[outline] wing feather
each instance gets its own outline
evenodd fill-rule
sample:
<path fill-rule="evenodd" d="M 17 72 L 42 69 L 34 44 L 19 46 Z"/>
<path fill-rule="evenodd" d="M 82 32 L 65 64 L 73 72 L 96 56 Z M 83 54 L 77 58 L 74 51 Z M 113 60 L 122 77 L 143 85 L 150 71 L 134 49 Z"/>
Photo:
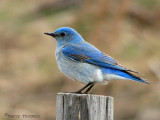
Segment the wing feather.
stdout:
<path fill-rule="evenodd" d="M 93 46 L 92 45 L 90 46 L 84 46 L 72 44 L 64 46 L 62 50 L 63 54 L 72 60 L 80 62 L 84 62 L 90 64 L 91 64 L 102 67 L 110 68 L 124 71 L 128 71 L 137 73 L 137 72 L 126 68 L 121 66 L 111 57 L 104 53 L 103 53 Z"/>

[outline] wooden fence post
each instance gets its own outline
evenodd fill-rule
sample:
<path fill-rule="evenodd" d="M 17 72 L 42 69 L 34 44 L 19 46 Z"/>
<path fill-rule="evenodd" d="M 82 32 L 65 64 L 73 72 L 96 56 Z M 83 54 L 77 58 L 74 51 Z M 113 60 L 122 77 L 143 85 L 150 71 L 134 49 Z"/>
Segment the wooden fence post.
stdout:
<path fill-rule="evenodd" d="M 58 93 L 57 97 L 56 108 L 56 120 L 113 120 L 113 97 L 107 96 L 96 95 L 88 94 L 81 94 L 63 93 Z"/>

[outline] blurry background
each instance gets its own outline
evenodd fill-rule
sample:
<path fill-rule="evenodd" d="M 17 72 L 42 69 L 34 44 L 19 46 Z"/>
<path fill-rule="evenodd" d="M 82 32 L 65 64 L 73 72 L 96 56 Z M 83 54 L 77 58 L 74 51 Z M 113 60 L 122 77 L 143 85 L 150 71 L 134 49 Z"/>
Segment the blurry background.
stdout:
<path fill-rule="evenodd" d="M 45 32 L 51 32 L 60 27 L 66 26 L 75 28 L 84 38 L 87 41 L 94 45 L 101 50 L 116 59 L 120 64 L 144 74 L 139 76 L 146 78 L 152 82 L 148 85 L 132 81 L 128 81 L 124 80 L 120 81 L 114 81 L 106 86 L 100 85 L 96 85 L 91 92 L 100 95 L 109 95 L 114 97 L 115 120 L 160 120 L 160 52 L 160 0 L 77 0 L 22 0 L 1 0 L 0 3 L 0 119 L 7 119 L 4 115 L 6 113 L 16 115 L 29 114 L 39 114 L 41 120 L 55 120 L 56 112 L 56 95 L 58 92 L 71 91 L 75 91 L 84 86 L 83 84 L 73 81 L 66 77 L 58 70 L 54 54 L 56 47 L 56 42 L 50 37 L 43 34 Z"/>

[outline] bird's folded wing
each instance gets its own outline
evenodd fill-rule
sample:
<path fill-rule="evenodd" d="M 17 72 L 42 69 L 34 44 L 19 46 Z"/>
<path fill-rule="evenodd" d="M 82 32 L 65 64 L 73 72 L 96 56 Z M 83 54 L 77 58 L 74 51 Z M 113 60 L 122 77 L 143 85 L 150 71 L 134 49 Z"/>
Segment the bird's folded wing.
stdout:
<path fill-rule="evenodd" d="M 114 59 L 106 54 L 103 53 L 94 47 L 92 46 L 80 46 L 73 44 L 69 45 L 66 45 L 62 50 L 63 54 L 66 56 L 70 59 L 75 61 L 87 63 L 102 67 L 103 67 L 114 69 L 127 71 L 134 72 L 136 72 L 126 68 L 119 65 L 118 64 Z"/>

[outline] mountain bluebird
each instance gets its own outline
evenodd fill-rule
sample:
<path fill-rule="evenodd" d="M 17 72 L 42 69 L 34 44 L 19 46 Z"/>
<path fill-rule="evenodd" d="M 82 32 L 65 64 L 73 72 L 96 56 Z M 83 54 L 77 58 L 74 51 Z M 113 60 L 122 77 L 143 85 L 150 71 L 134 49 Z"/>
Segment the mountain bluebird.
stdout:
<path fill-rule="evenodd" d="M 82 38 L 80 34 L 77 33 L 74 29 L 67 27 L 63 27 L 58 29 L 55 32 L 51 33 L 43 33 L 50 36 L 51 36 L 56 39 L 57 44 L 56 53 L 56 58 L 58 66 L 61 72 L 72 79 L 76 80 L 87 85 L 83 87 L 83 88 L 73 93 L 77 93 L 81 94 L 84 89 L 86 89 L 84 93 L 88 93 L 89 90 L 97 83 L 101 83 L 105 84 L 111 81 L 111 80 L 120 79 L 128 79 L 138 81 L 144 83 L 148 83 L 148 81 L 137 76 L 131 73 L 138 73 L 134 71 L 126 68 L 118 64 L 113 58 L 102 52 L 92 45 L 87 42 Z"/>

